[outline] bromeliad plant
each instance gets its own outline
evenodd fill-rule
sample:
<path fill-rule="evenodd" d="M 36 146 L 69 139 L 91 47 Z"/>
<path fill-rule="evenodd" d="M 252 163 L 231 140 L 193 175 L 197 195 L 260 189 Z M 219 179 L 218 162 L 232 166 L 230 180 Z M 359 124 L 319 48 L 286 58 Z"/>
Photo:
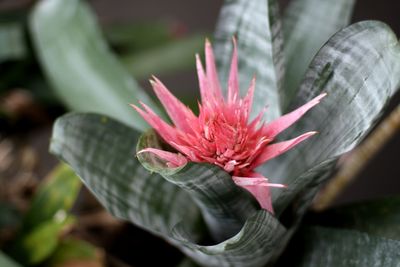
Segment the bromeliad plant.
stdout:
<path fill-rule="evenodd" d="M 169 93 L 159 80 L 152 81 L 155 90 L 176 127 L 163 122 L 156 114 L 162 114 L 157 107 L 137 86 L 112 56 L 105 45 L 96 43 L 99 34 L 87 6 L 76 0 L 44 0 L 39 3 L 31 19 L 31 29 L 43 66 L 58 91 L 76 82 L 100 88 L 83 88 L 81 102 L 93 96 L 100 100 L 95 110 L 101 110 L 104 115 L 77 113 L 64 116 L 55 123 L 50 151 L 72 166 L 87 186 L 113 215 L 129 221 L 165 239 L 203 266 L 266 266 L 275 262 L 297 229 L 304 214 L 322 182 L 330 176 L 338 158 L 358 144 L 371 128 L 388 101 L 400 85 L 400 46 L 397 38 L 386 24 L 375 21 L 359 22 L 343 29 L 348 23 L 354 1 L 294 0 L 284 15 L 282 29 L 276 0 L 227 0 L 222 8 L 214 40 L 215 54 L 219 72 L 217 73 L 210 46 L 206 45 L 206 72 L 198 65 L 202 101 L 198 118 Z M 371 247 L 371 239 L 365 238 L 353 243 L 368 245 L 368 259 L 380 266 L 395 255 L 387 247 L 399 247 L 399 241 L 386 242 L 384 246 Z M 314 228 L 307 235 L 320 239 L 309 251 L 301 266 L 317 266 L 312 255 L 321 255 L 319 241 L 331 233 L 330 229 Z M 359 254 L 338 250 L 335 261 L 324 261 L 323 266 L 338 266 L 358 260 Z M 67 40 L 78 40 L 74 55 L 65 55 L 56 39 L 61 31 Z M 70 56 L 83 55 L 89 50 L 98 56 L 93 62 L 79 61 L 80 73 Z M 289 152 L 272 159 L 312 134 L 300 135 L 314 129 L 320 133 Z M 326 94 L 322 102 L 278 137 L 288 141 L 275 140 L 275 136 L 299 118 Z M 240 98 L 254 74 L 257 78 L 257 89 L 253 82 L 247 97 Z M 335 246 L 348 241 L 340 237 L 341 233 L 336 232 L 331 240 Z M 236 72 L 236 52 L 231 37 L 236 35 L 239 67 Z M 147 126 L 139 114 L 157 131 L 142 132 Z M 286 189 L 269 189 L 270 183 L 285 185 Z M 138 113 L 128 109 L 127 102 L 133 102 Z M 137 108 L 136 98 L 142 101 L 144 110 Z M 95 62 L 102 56 L 107 59 L 100 65 Z M 203 245 L 208 238 L 216 244 Z M 86 35 L 76 35 L 75 31 L 85 31 Z M 349 232 L 345 232 L 347 239 L 353 237 Z M 93 111 L 94 102 L 86 111 Z M 133 157 L 137 151 L 140 162 Z"/>

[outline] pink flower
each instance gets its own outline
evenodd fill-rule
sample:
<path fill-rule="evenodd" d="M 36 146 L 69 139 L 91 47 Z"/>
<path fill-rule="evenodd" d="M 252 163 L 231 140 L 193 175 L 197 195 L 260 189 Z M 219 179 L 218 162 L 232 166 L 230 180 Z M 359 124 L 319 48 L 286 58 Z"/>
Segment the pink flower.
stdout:
<path fill-rule="evenodd" d="M 207 40 L 205 45 L 206 67 L 205 72 L 198 55 L 196 55 L 196 61 L 201 97 L 201 104 L 199 104 L 199 116 L 197 116 L 174 96 L 169 91 L 157 78 L 153 77 L 152 84 L 154 91 L 166 110 L 174 125 L 170 125 L 165 122 L 147 106 L 140 102 L 142 109 L 134 105 L 131 106 L 151 125 L 164 141 L 176 149 L 177 153 L 165 151 L 154 148 L 142 149 L 139 153 L 149 152 L 166 161 L 169 167 L 176 167 L 184 165 L 189 161 L 196 162 L 205 162 L 217 165 L 232 175 L 232 179 L 237 185 L 246 189 L 255 197 L 263 209 L 273 212 L 269 187 L 285 187 L 284 185 L 269 183 L 267 178 L 254 171 L 257 167 L 269 160 L 285 152 L 316 133 L 317 132 L 308 132 L 288 141 L 272 143 L 277 135 L 294 123 L 321 100 L 326 94 L 322 94 L 296 110 L 269 123 L 264 123 L 262 119 L 265 109 L 255 119 L 249 120 L 255 87 L 255 78 L 252 79 L 247 95 L 242 99 L 239 95 L 237 47 L 234 39 L 234 48 L 228 84 L 228 96 L 224 99 L 218 78 L 213 52 L 211 45 Z"/>

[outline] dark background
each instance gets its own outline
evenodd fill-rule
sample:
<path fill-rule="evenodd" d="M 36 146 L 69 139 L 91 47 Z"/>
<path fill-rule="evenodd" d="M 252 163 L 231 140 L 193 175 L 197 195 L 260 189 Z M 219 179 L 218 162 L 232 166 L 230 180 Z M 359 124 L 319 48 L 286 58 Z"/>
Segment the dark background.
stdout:
<path fill-rule="evenodd" d="M 215 25 L 222 0 L 170 0 L 166 1 L 156 0 L 92 0 L 90 2 L 97 13 L 102 24 L 107 24 L 115 22 L 160 20 L 181 22 L 189 33 L 201 32 L 211 36 Z M 370 161 L 368 165 L 357 178 L 341 195 L 336 204 L 400 193 L 400 162 L 398 154 L 400 150 L 400 133 L 394 138 L 389 141 L 379 154 Z M 363 20 L 380 20 L 386 23 L 400 36 L 400 1 L 390 0 L 359 0 L 356 4 L 352 21 L 355 22 Z M 177 74 L 160 77 L 172 91 L 183 93 L 188 92 L 197 96 L 197 78 L 193 64 L 193 69 Z M 400 98 L 398 93 L 390 104 L 386 114 L 400 103 Z M 280 2 L 283 10 L 290 1 L 282 0 Z M 148 88 L 147 82 L 142 84 Z"/>

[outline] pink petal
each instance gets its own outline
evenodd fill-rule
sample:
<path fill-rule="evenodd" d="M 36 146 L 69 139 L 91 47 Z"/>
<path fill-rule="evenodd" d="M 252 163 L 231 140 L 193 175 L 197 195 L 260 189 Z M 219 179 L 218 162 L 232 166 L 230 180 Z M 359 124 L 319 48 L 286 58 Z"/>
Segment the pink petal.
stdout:
<path fill-rule="evenodd" d="M 256 199 L 262 208 L 272 213 L 273 214 L 274 213 L 272 203 L 270 191 L 269 186 L 264 186 L 262 183 L 260 186 L 259 178 L 233 176 L 232 178 L 236 185 L 237 185 L 245 189 L 251 193 Z M 265 182 L 268 183 L 268 179 L 264 178 L 263 179 L 267 181 Z"/>
<path fill-rule="evenodd" d="M 290 126 L 303 116 L 306 112 L 319 103 L 321 99 L 327 95 L 326 93 L 323 93 L 299 108 L 283 116 L 278 118 L 267 125 L 264 131 L 264 134 L 268 136 L 268 137 L 272 139 L 277 135 Z"/>
<path fill-rule="evenodd" d="M 180 154 L 170 152 L 158 149 L 152 148 L 148 148 L 141 150 L 136 154 L 146 153 L 144 152 L 152 153 L 159 157 L 161 159 L 167 161 L 167 165 L 170 167 L 179 167 L 186 164 L 187 163 L 187 159 L 183 156 Z"/>
<path fill-rule="evenodd" d="M 233 52 L 229 77 L 228 86 L 228 103 L 231 103 L 235 102 L 239 95 L 239 91 L 238 72 L 238 64 L 237 45 L 236 40 L 233 36 Z"/>
<path fill-rule="evenodd" d="M 267 145 L 261 153 L 254 161 L 251 166 L 254 168 L 273 158 L 278 156 L 283 153 L 284 153 L 298 144 L 303 141 L 317 133 L 318 132 L 309 132 L 304 134 L 293 139 L 273 144 L 269 145 Z"/>
<path fill-rule="evenodd" d="M 198 78 L 200 91 L 202 102 L 202 103 L 206 103 L 208 102 L 210 97 L 209 96 L 208 83 L 200 58 L 198 54 L 196 54 L 196 65 Z"/>
<path fill-rule="evenodd" d="M 251 111 L 252 106 L 253 102 L 253 99 L 255 87 L 256 78 L 254 76 L 251 81 L 249 89 L 248 89 L 246 97 L 244 99 L 244 107 L 243 107 L 246 112 L 246 119 L 247 119 Z"/>
<path fill-rule="evenodd" d="M 151 81 L 154 91 L 161 102 L 165 108 L 169 116 L 172 120 L 177 128 L 182 130 L 186 132 L 192 132 L 192 128 L 189 122 L 195 120 L 196 118 L 192 111 L 188 108 L 182 103 L 173 95 L 170 92 L 164 85 L 164 84 L 155 77 L 153 77 L 155 81 Z"/>
<path fill-rule="evenodd" d="M 216 102 L 222 102 L 223 100 L 222 92 L 220 86 L 218 75 L 215 63 L 215 60 L 211 44 L 206 38 L 205 48 L 206 66 L 206 73 L 209 84 L 209 88 L 211 96 L 215 99 Z"/>
<path fill-rule="evenodd" d="M 140 102 L 139 103 L 144 107 L 145 111 L 141 110 L 140 108 L 135 105 L 131 104 L 131 108 L 132 106 L 149 124 L 167 143 L 169 143 L 176 140 L 177 131 L 171 126 L 165 122 L 147 106 L 144 103 Z"/>

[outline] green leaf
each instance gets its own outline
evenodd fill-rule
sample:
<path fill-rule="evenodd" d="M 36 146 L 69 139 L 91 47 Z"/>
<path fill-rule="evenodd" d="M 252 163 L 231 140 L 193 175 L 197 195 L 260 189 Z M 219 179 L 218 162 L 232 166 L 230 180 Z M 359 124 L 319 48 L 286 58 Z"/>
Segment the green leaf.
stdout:
<path fill-rule="evenodd" d="M 238 234 L 220 244 L 209 246 L 201 246 L 196 243 L 203 234 L 200 230 L 198 217 L 199 210 L 186 192 L 155 173 L 151 173 L 144 169 L 134 157 L 136 143 L 139 133 L 115 121 L 103 116 L 86 114 L 69 114 L 58 119 L 54 128 L 51 146 L 51 151 L 72 166 L 82 178 L 84 182 L 106 208 L 116 216 L 130 221 L 166 239 L 182 249 L 186 254 L 190 255 L 199 263 L 209 266 L 263 266 L 273 254 L 274 245 L 279 243 L 286 229 L 269 213 L 265 211 L 258 211 L 248 219 Z M 222 176 L 224 183 L 228 180 Z M 182 169 L 189 168 L 190 164 Z"/>
<path fill-rule="evenodd" d="M 351 230 L 342 230 L 319 227 L 310 227 L 304 229 L 296 236 L 287 253 L 282 256 L 283 261 L 279 266 L 318 267 L 322 266 L 327 267 L 355 267 L 374 266 L 399 267 L 400 251 L 400 241 L 382 238 Z"/>
<path fill-rule="evenodd" d="M 179 168 L 169 168 L 152 153 L 142 153 L 137 156 L 143 166 L 152 172 L 156 172 L 163 176 L 166 180 L 178 186 L 188 193 L 196 203 L 200 209 L 213 238 L 217 241 L 222 241 L 234 235 L 240 230 L 247 219 L 256 212 L 259 207 L 255 202 L 253 197 L 234 183 L 231 176 L 221 168 L 215 165 L 203 163 L 195 163 L 191 162 Z M 161 141 L 153 130 L 151 130 L 141 136 L 138 143 L 138 151 L 150 147 L 162 149 Z"/>
<path fill-rule="evenodd" d="M 223 267 L 227 266 L 234 267 L 257 267 L 265 266 L 275 255 L 275 249 L 279 244 L 284 236 L 286 230 L 272 214 L 264 210 L 260 210 L 246 221 L 245 225 L 237 235 L 219 244 L 211 246 L 205 246 L 194 244 L 191 240 L 190 236 L 185 230 L 183 224 L 179 224 L 174 230 L 173 235 L 186 246 L 183 251 L 194 259 L 198 263 L 204 266 L 208 266 Z"/>
<path fill-rule="evenodd" d="M 128 51 L 132 53 L 154 48 L 165 45 L 174 39 L 174 32 L 173 32 L 175 24 L 167 23 L 163 21 L 145 21 L 141 22 L 135 21 L 130 22 L 119 22 L 108 25 L 104 28 L 105 36 L 112 46 L 115 47 L 122 52 Z"/>
<path fill-rule="evenodd" d="M 128 70 L 138 79 L 143 79 L 148 78 L 153 74 L 158 75 L 163 74 L 167 74 L 187 68 L 194 68 L 194 55 L 203 49 L 204 40 L 204 36 L 200 35 L 196 35 L 179 40 L 173 41 L 168 43 L 142 52 L 132 53 L 124 53 L 121 57 Z"/>
<path fill-rule="evenodd" d="M 239 63 L 239 78 L 241 93 L 247 92 L 251 79 L 255 75 L 257 79 L 252 111 L 253 115 L 257 114 L 262 111 L 265 106 L 268 106 L 268 111 L 265 115 L 266 120 L 270 120 L 281 115 L 281 111 L 279 105 L 279 91 L 281 86 L 284 69 L 283 60 L 283 43 L 277 1 L 273 0 L 268 1 L 262 0 L 226 0 L 222 8 L 217 25 L 214 44 L 216 57 L 223 89 L 227 91 L 227 82 L 230 66 L 232 50 L 232 37 L 237 36 Z"/>
<path fill-rule="evenodd" d="M 136 103 L 139 99 L 158 111 L 158 109 L 112 54 L 103 39 L 91 11 L 86 4 L 78 0 L 45 0 L 39 2 L 33 11 L 30 22 L 31 33 L 40 63 L 61 100 L 72 110 L 97 112 L 108 115 L 140 130 L 146 129 L 147 125 L 138 114 L 129 107 L 128 103 Z"/>
<path fill-rule="evenodd" d="M 335 34 L 320 51 L 313 61 L 295 99 L 291 105 L 290 111 L 307 102 L 322 92 L 329 93 L 318 106 L 309 112 L 289 130 L 280 136 L 286 139 L 311 130 L 317 130 L 319 134 L 289 152 L 266 164 L 260 171 L 274 182 L 288 184 L 287 190 L 273 190 L 273 200 L 278 214 L 282 212 L 293 199 L 297 198 L 311 183 L 318 187 L 318 183 L 314 182 L 322 176 L 329 176 L 331 167 L 322 172 L 318 172 L 318 165 L 322 162 L 333 161 L 341 155 L 355 147 L 369 131 L 377 120 L 388 101 L 398 88 L 400 80 L 400 48 L 397 38 L 388 26 L 383 23 L 375 21 L 367 21 L 357 23 Z M 315 174 L 306 175 L 307 171 L 313 168 Z"/>
<path fill-rule="evenodd" d="M 24 225 L 23 227 L 24 231 L 28 231 L 39 224 L 52 219 L 56 215 L 60 212 L 67 213 L 72 208 L 81 187 L 80 179 L 76 176 L 73 170 L 68 166 L 64 164 L 59 164 L 53 171 L 44 182 L 40 186 L 32 201 L 32 204 L 24 219 Z"/>
<path fill-rule="evenodd" d="M 51 152 L 69 164 L 82 179 L 85 184 L 108 210 L 115 216 L 129 221 L 155 234 L 167 239 L 171 230 L 179 221 L 184 220 L 189 227 L 197 228 L 199 221 L 199 211 L 188 195 L 176 186 L 168 182 L 157 174 L 149 172 L 141 166 L 135 157 L 135 149 L 139 136 L 138 132 L 116 121 L 104 116 L 87 114 L 70 114 L 60 118 L 55 122 L 50 148 Z"/>
<path fill-rule="evenodd" d="M 0 252 L 0 266 L 5 267 L 22 267 L 21 265 L 10 258 L 5 254 L 1 251 Z"/>
<path fill-rule="evenodd" d="M 82 240 L 67 238 L 69 239 L 62 240 L 48 261 L 47 260 L 46 266 L 52 267 L 61 266 L 68 266 L 68 263 L 79 263 L 83 266 L 83 264 L 97 264 L 102 267 L 100 257 L 99 259 L 98 249 L 89 243 Z"/>
<path fill-rule="evenodd" d="M 57 247 L 61 233 L 71 226 L 75 223 L 75 218 L 69 216 L 64 212 L 59 212 L 54 218 L 39 225 L 32 229 L 29 233 L 23 234 L 17 238 L 11 249 L 11 255 L 18 259 L 25 265 L 33 265 L 41 263 L 45 260 L 54 252 Z"/>
<path fill-rule="evenodd" d="M 381 199 L 365 202 L 341 206 L 322 213 L 316 213 L 309 216 L 309 220 L 314 224 L 330 227 L 352 229 L 367 233 L 373 235 L 391 239 L 395 239 L 400 240 L 400 196 L 395 197 L 389 197 Z"/>
<path fill-rule="evenodd" d="M 283 22 L 286 68 L 284 83 L 284 89 L 281 93 L 282 110 L 286 110 L 291 101 L 295 95 L 311 61 L 323 44 L 336 32 L 349 24 L 355 0 L 293 0 L 285 12 Z"/>
<path fill-rule="evenodd" d="M 24 31 L 22 23 L 14 22 L 0 22 L 0 63 L 4 61 L 11 60 L 17 60 L 25 58 L 27 48 L 24 37 Z"/>

